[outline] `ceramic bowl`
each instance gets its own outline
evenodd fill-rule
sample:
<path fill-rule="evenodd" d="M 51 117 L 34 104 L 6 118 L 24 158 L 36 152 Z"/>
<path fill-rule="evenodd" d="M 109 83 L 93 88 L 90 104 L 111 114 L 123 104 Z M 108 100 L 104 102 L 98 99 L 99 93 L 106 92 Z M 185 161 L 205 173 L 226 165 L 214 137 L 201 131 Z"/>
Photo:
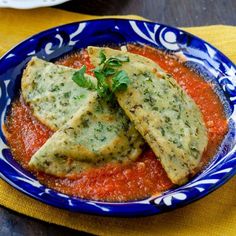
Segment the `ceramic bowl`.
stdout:
<path fill-rule="evenodd" d="M 32 197 L 47 204 L 72 211 L 102 215 L 117 216 L 140 216 L 156 214 L 183 206 L 203 197 L 219 187 L 236 174 L 236 76 L 236 67 L 231 61 L 214 47 L 202 40 L 179 29 L 156 23 L 132 20 L 105 19 L 103 20 L 98 20 L 79 22 L 56 27 L 42 32 L 27 39 L 6 53 L 0 60 L 0 102 L 1 128 L 4 121 L 6 112 L 11 102 L 19 88 L 22 71 L 32 56 L 37 56 L 48 61 L 52 61 L 64 55 L 89 45 L 120 44 L 132 42 L 149 45 L 162 50 L 166 50 L 173 53 L 179 54 L 186 59 L 188 66 L 193 68 L 203 75 L 205 79 L 215 84 L 216 90 L 224 106 L 227 117 L 229 121 L 229 129 L 217 153 L 207 167 L 190 181 L 184 185 L 177 188 L 166 191 L 161 196 L 155 197 L 151 197 L 138 201 L 134 201 L 122 203 L 111 203 L 98 201 L 86 200 L 65 195 L 44 186 L 30 173 L 22 168 L 13 158 L 2 131 L 0 129 L 0 177 L 15 188 Z"/>

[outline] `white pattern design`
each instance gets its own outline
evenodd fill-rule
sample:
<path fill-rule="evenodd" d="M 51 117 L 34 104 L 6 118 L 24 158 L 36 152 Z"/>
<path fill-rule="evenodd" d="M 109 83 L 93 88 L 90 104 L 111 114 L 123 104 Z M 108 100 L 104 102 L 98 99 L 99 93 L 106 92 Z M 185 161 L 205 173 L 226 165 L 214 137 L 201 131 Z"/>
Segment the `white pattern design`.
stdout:
<path fill-rule="evenodd" d="M 70 37 L 69 47 L 70 46 L 72 46 L 76 44 L 79 40 L 74 40 L 74 38 L 78 36 L 85 28 L 86 27 L 86 23 L 80 23 L 77 30 L 73 33 L 69 35 Z"/>
<path fill-rule="evenodd" d="M 159 35 L 158 36 L 157 32 L 160 27 L 160 25 L 156 24 L 152 32 L 147 23 L 143 23 L 143 25 L 147 31 L 148 33 L 148 35 L 144 34 L 144 32 L 140 29 L 135 21 L 130 21 L 130 24 L 135 33 L 137 34 L 141 37 L 149 42 L 153 43 L 154 45 L 158 46 L 158 42 L 156 41 L 156 37 L 159 36 L 159 40 L 162 46 L 168 50 L 176 51 L 180 49 L 180 48 L 177 41 L 177 36 L 173 31 L 169 30 L 168 31 L 168 27 L 163 27 L 161 30 Z"/>
<path fill-rule="evenodd" d="M 217 162 L 213 162 L 207 169 L 198 176 L 191 182 L 181 187 L 176 190 L 171 191 L 155 199 L 154 200 L 155 204 L 159 204 L 162 203 L 167 206 L 171 206 L 173 199 L 177 199 L 181 201 L 185 200 L 187 198 L 186 189 L 194 188 L 200 192 L 204 192 L 209 185 L 216 184 L 221 178 L 206 178 L 208 176 L 218 176 L 229 173 L 233 168 L 228 168 L 222 169 L 218 172 L 214 172 L 214 169 L 221 164 L 225 163 L 231 155 L 231 154 L 236 152 L 236 146 L 227 155 L 222 158 Z M 192 48 L 191 51 L 192 54 L 199 55 L 194 57 L 183 52 L 183 54 L 187 60 L 201 65 L 220 82 L 226 78 L 231 81 L 233 80 L 232 84 L 227 83 L 222 86 L 224 91 L 230 90 L 235 92 L 236 97 L 236 86 L 235 87 L 236 79 L 236 75 L 235 68 L 232 66 L 229 68 L 227 64 L 215 60 L 216 52 L 210 45 L 204 44 L 207 54 L 200 53 L 199 49 Z M 162 45 L 165 49 L 170 50 L 176 51 L 180 49 L 177 40 L 177 36 L 171 29 L 167 30 L 167 27 L 163 27 L 158 35 L 156 35 L 159 25 L 153 33 L 144 22 L 142 28 L 146 28 L 148 35 L 143 32 L 139 24 L 139 28 L 135 21 L 130 21 L 130 24 L 135 33 L 145 40 L 154 44 L 154 45 L 158 45 L 155 39 L 157 37 Z M 234 105 L 233 112 L 231 116 L 235 122 L 236 114 L 236 110 Z M 223 66 L 225 70 L 223 74 L 219 66 Z M 222 74 L 228 75 L 225 78 Z M 230 97 L 231 100 L 235 98 L 235 97 Z M 153 200 L 152 196 L 149 200 Z M 180 34 L 182 33 L 180 30 Z M 205 178 L 204 180 L 201 178 Z"/>
<path fill-rule="evenodd" d="M 204 195 L 221 182 L 224 177 L 235 171 L 235 166 L 228 164 L 236 161 L 236 142 L 235 137 L 236 123 L 236 68 L 231 64 L 220 60 L 220 57 L 215 49 L 206 43 L 201 43 L 205 48 L 204 52 L 193 46 L 190 51 L 186 50 L 186 45 L 178 43 L 178 37 L 183 36 L 184 32 L 172 29 L 166 26 L 131 20 L 127 24 L 135 36 L 143 39 L 146 43 L 150 43 L 158 47 L 174 51 L 179 54 L 184 56 L 187 61 L 199 64 L 215 78 L 225 93 L 229 94 L 229 100 L 235 101 L 232 107 L 232 113 L 229 118 L 232 123 L 233 134 L 232 134 L 232 141 L 230 145 L 234 145 L 225 155 L 217 156 L 211 164 L 200 174 L 188 183 L 178 188 L 170 190 L 158 197 L 154 196 L 141 201 L 122 203 L 101 203 L 94 201 L 86 201 L 86 204 L 105 212 L 111 212 L 109 206 L 125 206 L 131 204 L 149 205 L 154 202 L 155 207 L 172 207 L 183 202 L 190 202 L 194 191 L 196 199 L 198 194 Z M 61 193 L 58 193 L 42 185 L 31 175 L 21 171 L 18 167 L 2 155 L 0 155 L 0 161 L 8 166 L 9 170 L 17 174 L 10 178 L 1 173 L 0 176 L 5 179 L 13 186 L 30 195 L 34 195 L 30 192 L 26 192 L 24 185 L 31 185 L 37 193 L 37 198 L 50 197 L 62 200 L 71 208 L 75 207 L 80 203 L 80 199 L 73 198 Z M 47 58 L 47 54 L 52 56 L 57 49 L 62 49 L 65 44 L 63 36 L 60 32 L 60 27 L 57 27 L 51 36 L 50 40 L 45 42 L 40 50 L 44 51 L 43 57 Z M 67 34 L 67 46 L 72 48 L 80 42 L 80 34 L 84 32 L 89 23 L 77 23 L 72 26 L 72 33 Z M 1 124 L 3 124 L 7 106 L 10 104 L 9 94 L 3 94 L 9 87 L 10 80 L 6 79 L 2 84 L 0 80 L 0 100 L 5 102 L 5 106 L 1 111 Z M 30 57 L 38 53 L 36 47 L 25 53 Z M 1 138 L 0 141 L 0 148 L 1 152 L 8 148 Z M 5 58 L 10 60 L 17 57 L 14 52 L 9 53 Z M 116 23 L 112 29 L 117 31 L 122 30 L 122 25 Z M 32 42 L 37 41 L 37 37 L 28 40 Z M 13 179 L 22 185 L 16 185 Z"/>
<path fill-rule="evenodd" d="M 157 30 L 159 28 L 158 24 L 155 28 L 155 31 L 153 32 L 150 31 L 145 23 L 144 24 L 147 29 L 149 33 L 149 36 L 145 35 L 142 31 L 142 30 L 139 29 L 136 22 L 134 21 L 130 21 L 130 24 L 131 26 L 135 32 L 137 34 L 144 39 L 156 45 L 157 45 L 157 42 L 155 40 L 155 34 Z"/>

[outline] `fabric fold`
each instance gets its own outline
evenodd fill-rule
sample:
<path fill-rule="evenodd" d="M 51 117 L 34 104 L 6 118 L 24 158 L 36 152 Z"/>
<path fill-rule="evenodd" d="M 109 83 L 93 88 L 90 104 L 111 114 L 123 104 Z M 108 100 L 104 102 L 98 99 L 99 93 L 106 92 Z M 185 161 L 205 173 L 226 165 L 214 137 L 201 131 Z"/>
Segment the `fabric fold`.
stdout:
<path fill-rule="evenodd" d="M 61 210 L 44 204 L 25 195 L 12 187 L 2 180 L 0 180 L 0 205 L 8 208 L 20 213 L 48 222 L 99 235 L 174 235 L 213 235 L 225 235 L 232 236 L 236 234 L 236 207 L 235 203 L 236 189 L 236 177 L 214 192 L 200 200 L 185 207 L 177 210 L 159 215 L 142 218 L 119 218 L 95 216 L 77 213 L 73 213 L 65 210 Z M 29 36 L 41 31 L 55 26 L 72 22 L 98 18 L 94 16 L 72 13 L 60 10 L 48 8 L 25 11 L 7 9 L 0 9 L 0 56 L 12 47 Z M 183 29 L 189 32 L 200 37 L 215 46 L 229 57 L 232 61 L 236 62 L 236 27 L 218 25 L 220 26 L 210 26 L 187 28 Z M 144 19 L 138 16 L 128 15 L 121 18 Z M 118 19 L 122 16 L 116 16 Z"/>

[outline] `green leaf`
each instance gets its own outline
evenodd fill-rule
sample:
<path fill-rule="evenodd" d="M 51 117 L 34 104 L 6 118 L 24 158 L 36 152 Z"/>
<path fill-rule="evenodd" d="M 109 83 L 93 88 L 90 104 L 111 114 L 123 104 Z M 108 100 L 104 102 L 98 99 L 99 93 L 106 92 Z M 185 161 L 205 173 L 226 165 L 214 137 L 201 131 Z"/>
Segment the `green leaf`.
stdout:
<path fill-rule="evenodd" d="M 106 57 L 102 49 L 99 54 L 100 62 L 99 66 L 100 65 L 102 64 L 106 61 Z"/>
<path fill-rule="evenodd" d="M 96 88 L 95 84 L 89 79 L 84 77 L 86 76 L 84 75 L 86 70 L 86 66 L 82 66 L 80 70 L 77 71 L 73 74 L 72 79 L 76 84 L 83 88 L 87 88 L 89 90 L 95 90 Z"/>
<path fill-rule="evenodd" d="M 104 82 L 106 78 L 104 74 L 102 72 L 98 71 L 94 71 L 94 74 L 98 81 L 98 84 L 100 84 Z"/>
<path fill-rule="evenodd" d="M 112 75 L 114 75 L 116 72 L 116 70 L 110 67 L 106 67 L 108 68 L 104 68 L 103 72 L 106 77 Z"/>
<path fill-rule="evenodd" d="M 113 92 L 122 91 L 126 90 L 128 86 L 130 83 L 129 77 L 128 77 L 127 73 L 123 70 L 119 71 L 112 79 L 112 90 Z"/>
<path fill-rule="evenodd" d="M 99 96 L 103 98 L 105 98 L 109 99 L 110 97 L 111 92 L 110 91 L 108 86 L 100 86 L 102 87 L 98 87 L 97 91 Z"/>
<path fill-rule="evenodd" d="M 98 72 L 100 73 L 102 71 L 102 67 L 100 66 L 95 67 L 97 68 L 91 69 L 91 71 L 95 73 Z"/>
<path fill-rule="evenodd" d="M 114 96 L 114 92 L 123 90 L 127 89 L 128 85 L 130 82 L 127 74 L 124 70 L 119 71 L 116 67 L 120 67 L 125 62 L 129 62 L 129 58 L 128 56 L 124 56 L 112 57 L 107 59 L 102 49 L 99 54 L 100 62 L 99 66 L 94 69 L 93 70 L 94 74 L 97 79 L 97 90 L 99 97 L 103 98 L 106 101 L 110 103 L 114 103 L 115 99 Z M 112 80 L 111 90 L 107 81 L 108 78 Z"/>
<path fill-rule="evenodd" d="M 122 64 L 120 60 L 114 57 L 115 58 L 111 57 L 113 58 L 109 58 L 106 63 L 107 66 L 116 67 L 120 67 Z"/>
<path fill-rule="evenodd" d="M 108 96 L 109 92 L 110 94 L 109 86 L 106 81 L 106 77 L 105 76 L 102 72 L 96 71 L 94 71 L 95 76 L 97 79 L 97 91 L 100 97 L 104 97 Z"/>
<path fill-rule="evenodd" d="M 119 60 L 121 62 L 129 62 L 129 57 L 127 56 L 122 55 L 124 56 L 116 56 L 115 58 Z"/>
<path fill-rule="evenodd" d="M 111 92 L 109 88 L 109 85 L 104 81 L 100 83 L 98 83 L 97 91 L 99 96 L 103 98 L 105 98 L 105 100 L 109 100 L 111 96 Z"/>

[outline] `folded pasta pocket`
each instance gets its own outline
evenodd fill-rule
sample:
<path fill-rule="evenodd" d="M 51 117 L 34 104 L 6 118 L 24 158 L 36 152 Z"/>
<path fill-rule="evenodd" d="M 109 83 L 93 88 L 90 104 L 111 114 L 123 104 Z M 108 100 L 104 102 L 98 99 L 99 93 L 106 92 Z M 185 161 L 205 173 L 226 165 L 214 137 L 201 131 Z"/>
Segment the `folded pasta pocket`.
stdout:
<path fill-rule="evenodd" d="M 140 154 L 142 150 L 143 140 L 141 136 L 120 107 L 116 105 L 108 103 L 99 98 L 96 91 L 89 91 L 80 87 L 72 81 L 72 75 L 76 70 L 57 65 L 34 58 L 28 65 L 22 81 L 22 92 L 27 102 L 33 110 L 35 115 L 42 121 L 49 126 L 57 130 L 37 152 L 32 157 L 29 164 L 32 168 L 57 176 L 68 176 L 76 174 L 89 168 L 102 165 L 109 162 L 116 163 L 125 163 L 131 160 L 135 160 Z M 87 79 L 93 80 L 96 84 L 96 79 L 90 76 L 85 75 Z M 54 96 L 52 105 L 47 98 Z M 59 87 L 55 90 L 50 88 L 55 86 L 54 81 Z M 83 95 L 84 102 L 77 99 Z M 77 103 L 73 100 L 75 95 Z M 41 80 L 38 78 L 40 72 Z M 50 119 L 52 115 L 55 119 Z M 65 93 L 69 93 L 68 97 Z"/>
<path fill-rule="evenodd" d="M 60 129 L 40 148 L 32 158 L 29 165 L 48 173 L 59 176 L 78 173 L 91 167 L 102 165 L 109 162 L 114 162 L 124 163 L 130 160 L 137 158 L 141 151 L 142 139 L 132 124 L 124 115 L 122 109 L 113 110 L 110 106 L 99 99 L 95 96 L 89 101 L 89 105 L 82 108 Z"/>
<path fill-rule="evenodd" d="M 126 62 L 120 63 L 119 70 L 124 70 L 127 74 L 130 80 L 127 90 L 116 92 L 116 96 L 120 105 L 132 122 L 134 122 L 136 128 L 141 134 L 150 146 L 160 161 L 167 174 L 173 183 L 177 184 L 181 184 L 187 181 L 190 174 L 194 173 L 196 167 L 198 167 L 202 154 L 206 147 L 208 142 L 207 131 L 200 111 L 197 105 L 177 83 L 173 78 L 162 70 L 156 63 L 149 59 L 142 56 L 126 52 L 115 50 L 108 48 L 88 47 L 88 51 L 90 56 L 91 62 L 96 66 L 101 66 L 101 50 L 106 58 L 129 58 Z M 110 84 L 114 81 L 111 76 L 108 80 Z"/>
<path fill-rule="evenodd" d="M 76 70 L 68 67 L 58 65 L 33 57 L 24 71 L 21 83 L 22 93 L 24 100 L 30 107 L 34 116 L 44 124 L 54 131 L 58 130 L 63 125 L 67 122 L 80 107 L 87 104 L 89 99 L 91 92 L 84 88 L 77 86 L 71 79 Z M 96 79 L 89 75 L 85 75 L 87 79 L 89 79 L 96 83 Z"/>

